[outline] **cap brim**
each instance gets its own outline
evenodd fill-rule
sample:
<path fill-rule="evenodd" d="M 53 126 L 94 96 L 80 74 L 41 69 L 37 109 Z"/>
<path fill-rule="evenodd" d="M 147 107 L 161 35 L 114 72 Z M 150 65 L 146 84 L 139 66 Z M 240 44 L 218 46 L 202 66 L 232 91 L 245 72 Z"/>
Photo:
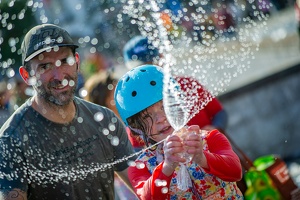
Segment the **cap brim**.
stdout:
<path fill-rule="evenodd" d="M 71 47 L 78 48 L 78 45 L 70 44 L 60 44 L 62 45 L 58 45 L 50 46 L 40 49 L 37 51 L 33 53 L 26 58 L 25 58 L 24 62 L 27 62 L 33 58 L 41 53 L 56 47 Z"/>

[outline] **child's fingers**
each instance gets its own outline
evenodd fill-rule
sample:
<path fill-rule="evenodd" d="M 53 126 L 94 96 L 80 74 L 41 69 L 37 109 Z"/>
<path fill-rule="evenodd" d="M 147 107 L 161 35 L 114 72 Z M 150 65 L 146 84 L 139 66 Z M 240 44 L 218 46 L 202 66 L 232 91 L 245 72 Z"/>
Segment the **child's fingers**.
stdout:
<path fill-rule="evenodd" d="M 193 132 L 197 134 L 201 133 L 200 132 L 200 127 L 197 125 L 192 125 L 187 128 L 189 132 Z"/>
<path fill-rule="evenodd" d="M 185 142 L 194 141 L 201 141 L 202 140 L 200 135 L 193 132 L 191 133 L 189 133 L 186 138 L 184 142 L 187 143 Z"/>

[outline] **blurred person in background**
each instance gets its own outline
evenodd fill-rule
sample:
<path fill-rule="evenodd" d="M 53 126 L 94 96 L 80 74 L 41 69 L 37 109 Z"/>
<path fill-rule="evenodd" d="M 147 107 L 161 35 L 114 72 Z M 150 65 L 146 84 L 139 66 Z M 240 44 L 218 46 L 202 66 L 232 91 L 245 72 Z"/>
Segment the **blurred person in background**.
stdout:
<path fill-rule="evenodd" d="M 232 15 L 233 13 L 230 12 L 230 8 L 229 3 L 223 0 L 213 0 L 212 3 L 212 19 L 216 28 L 219 32 L 218 36 L 219 35 L 223 35 L 227 37 L 234 36 L 235 34 L 235 29 L 236 23 Z"/>
<path fill-rule="evenodd" d="M 13 112 L 20 106 L 31 96 L 33 96 L 33 89 L 24 82 L 18 72 L 15 76 L 9 79 L 5 76 L 1 75 L 0 82 L 0 108 L 1 106 L 0 115 L 0 128 Z"/>
<path fill-rule="evenodd" d="M 205 101 L 210 100 L 205 107 L 198 112 L 186 125 L 198 125 L 201 129 L 211 131 L 209 130 L 217 129 L 221 132 L 225 132 L 227 125 L 228 117 L 227 113 L 221 104 L 216 97 L 215 97 L 200 84 L 195 78 L 188 76 L 176 77 L 175 78 L 179 83 L 183 91 L 193 90 L 196 86 L 197 90 L 197 94 L 199 98 L 197 102 L 200 107 L 203 100 Z M 140 65 L 147 64 L 157 64 L 159 60 L 163 55 L 160 54 L 158 49 L 147 39 L 149 38 L 139 35 L 129 40 L 125 45 L 123 49 L 123 55 L 125 64 L 128 69 L 132 69 Z M 140 139 L 134 136 L 130 136 L 134 138 L 139 141 L 132 144 L 136 148 L 143 148 L 143 145 Z"/>
<path fill-rule="evenodd" d="M 297 30 L 299 40 L 300 38 L 300 0 L 296 0 L 294 4 L 295 16 L 295 17 L 297 24 Z"/>
<path fill-rule="evenodd" d="M 84 88 L 86 90 L 87 94 L 84 98 L 86 100 L 102 106 L 108 107 L 109 108 L 117 114 L 113 98 L 114 89 L 116 84 L 118 80 L 113 75 L 113 74 L 107 71 L 100 71 L 91 76 L 85 81 Z"/>
<path fill-rule="evenodd" d="M 86 53 L 85 59 L 83 61 L 81 65 L 81 71 L 84 78 L 86 80 L 93 75 L 101 71 L 105 71 L 109 70 L 109 62 L 107 58 L 102 54 L 98 52 L 94 52 L 96 53 Z"/>
<path fill-rule="evenodd" d="M 32 87 L 27 85 L 23 80 L 19 73 L 16 73 L 15 77 L 14 75 L 12 94 L 9 100 L 9 109 L 11 114 L 21 106 L 29 97 L 33 96 L 34 91 Z"/>
<path fill-rule="evenodd" d="M 8 80 L 6 77 L 6 76 L 0 74 L 0 128 L 1 128 L 5 121 L 9 118 L 10 114 L 9 107 L 9 100 L 12 94 L 11 93 L 11 89 L 10 91 L 7 87 Z"/>

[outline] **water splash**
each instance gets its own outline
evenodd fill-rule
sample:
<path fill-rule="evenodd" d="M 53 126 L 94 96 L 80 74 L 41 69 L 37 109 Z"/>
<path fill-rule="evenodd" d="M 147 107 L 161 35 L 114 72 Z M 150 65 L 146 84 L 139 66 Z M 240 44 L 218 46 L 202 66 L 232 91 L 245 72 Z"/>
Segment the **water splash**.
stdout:
<path fill-rule="evenodd" d="M 156 47 L 163 56 L 158 60 L 156 64 L 163 66 L 165 71 L 168 76 L 181 77 L 191 76 L 200 83 L 189 86 L 187 82 L 180 87 L 188 87 L 188 89 L 183 88 L 182 95 L 187 97 L 187 101 L 183 107 L 187 108 L 189 114 L 188 119 L 190 119 L 208 104 L 213 97 L 222 94 L 234 79 L 249 69 L 251 61 L 254 59 L 254 52 L 258 50 L 262 32 L 266 30 L 266 21 L 268 17 L 254 2 L 247 2 L 247 6 L 244 2 L 233 1 L 233 5 L 228 5 L 221 1 L 216 1 L 216 4 L 212 4 L 208 1 L 191 1 L 185 4 L 181 2 L 184 5 L 176 11 L 169 9 L 164 9 L 164 5 L 167 1 L 128 1 L 124 6 L 123 12 L 131 17 L 132 23 L 137 24 L 141 34 L 147 37 L 152 44 Z M 252 16 L 238 14 L 238 9 L 245 9 L 250 6 L 253 10 Z M 175 119 L 169 119 L 176 116 L 177 115 L 171 114 L 168 119 L 175 128 L 179 125 L 172 123 Z M 226 18 L 231 18 L 232 22 L 225 28 Z M 183 26 L 184 23 L 191 23 L 190 31 L 187 25 Z M 230 16 L 229 10 L 235 8 Z M 208 89 L 209 93 L 203 90 L 203 88 Z M 164 96 L 164 101 L 168 101 L 166 96 Z M 183 117 L 183 121 L 186 122 L 186 117 Z"/>
<path fill-rule="evenodd" d="M 152 44 L 156 47 L 163 56 L 159 60 L 156 64 L 163 66 L 165 74 L 164 82 L 163 99 L 164 106 L 167 118 L 173 128 L 178 131 L 185 126 L 187 122 L 210 102 L 213 97 L 218 95 L 226 90 L 226 88 L 234 78 L 246 71 L 249 66 L 254 53 L 259 48 L 258 33 L 254 27 L 264 27 L 265 23 L 259 23 L 249 17 L 231 16 L 224 1 L 215 1 L 215 4 L 209 5 L 209 1 L 190 1 L 188 5 L 180 10 L 176 14 L 169 9 L 162 10 L 164 1 L 129 1 L 125 10 L 131 17 L 137 21 L 141 34 L 147 37 Z M 181 164 L 178 181 L 178 187 L 183 190 L 187 189 L 189 185 L 188 175 L 183 164 Z M 192 77 L 192 84 L 190 80 L 185 83 L 181 80 L 181 89 L 173 84 L 171 77 L 177 77 L 180 82 L 180 77 Z M 192 23 L 192 29 L 190 32 L 180 29 L 179 24 L 184 21 Z M 254 12 L 259 21 L 265 20 L 266 16 L 261 12 Z M 195 12 L 190 12 L 190 17 L 184 13 L 194 5 Z M 233 17 L 244 24 L 235 25 L 233 21 Z M 148 19 L 143 16 L 150 16 Z"/>
<path fill-rule="evenodd" d="M 0 177 L 5 177 L 11 180 L 15 178 L 27 179 L 29 183 L 40 184 L 53 184 L 59 182 L 63 182 L 68 184 L 75 181 L 80 179 L 82 180 L 86 178 L 89 174 L 93 174 L 96 172 L 104 172 L 109 169 L 113 168 L 117 163 L 127 162 L 130 167 L 136 164 L 132 161 L 130 161 L 130 158 L 137 156 L 149 149 L 153 149 L 157 145 L 164 142 L 164 140 L 156 144 L 150 146 L 138 152 L 134 153 L 129 156 L 117 160 L 113 162 L 107 163 L 93 163 L 88 165 L 82 164 L 73 165 L 72 167 L 63 165 L 55 165 L 51 166 L 51 162 L 49 162 L 50 159 L 54 163 L 56 163 L 55 158 L 51 155 L 44 155 L 41 149 L 40 152 L 37 150 L 30 152 L 25 153 L 25 155 L 30 156 L 41 158 L 39 165 L 35 165 L 28 163 L 22 169 L 20 168 L 13 172 L 12 173 L 0 172 Z M 14 157 L 14 152 L 9 150 L 9 148 L 3 145 L 2 147 L 7 157 Z M 23 162 L 21 158 L 17 157 L 11 159 L 13 163 Z M 2 162 L 0 166 L 5 168 L 8 163 Z M 22 170 L 24 171 L 25 177 L 19 177 Z M 43 161 L 43 158 L 47 159 L 47 165 L 46 167 Z M 26 141 L 25 137 L 23 141 Z"/>
<path fill-rule="evenodd" d="M 221 24 L 224 15 L 217 13 L 221 8 L 230 9 L 229 5 L 223 6 L 221 1 L 213 7 L 208 1 L 199 1 L 195 0 L 183 2 L 180 9 L 174 10 L 165 7 L 166 0 L 151 1 L 153 0 L 135 1 L 116 0 L 111 6 L 107 4 L 104 12 L 99 12 L 98 6 L 102 4 L 94 3 L 84 5 L 77 2 L 73 10 L 71 6 L 61 5 L 58 9 L 72 10 L 78 13 L 92 13 L 103 21 L 103 15 L 114 14 L 119 7 L 121 11 L 113 16 L 118 20 L 117 27 L 123 35 L 128 29 L 124 28 L 126 23 L 137 26 L 139 34 L 146 35 L 163 56 L 156 64 L 164 66 L 165 75 L 164 94 L 164 104 L 168 119 L 175 130 L 179 130 L 214 97 L 224 92 L 229 84 L 241 74 L 247 72 L 251 62 L 254 58 L 254 52 L 258 50 L 261 39 L 261 34 L 265 31 L 267 16 L 255 5 L 255 1 L 247 2 L 252 9 L 252 15 L 241 16 L 236 9 L 233 13 L 236 24 L 222 30 L 214 21 L 218 18 Z M 127 161 L 130 157 L 112 163 L 96 164 L 89 166 L 80 165 L 71 169 L 60 167 L 45 171 L 29 166 L 32 176 L 32 180 L 38 181 L 42 183 L 83 178 L 94 171 L 101 171 L 112 167 L 119 162 Z M 14 24 L 7 19 L 23 20 L 29 11 L 37 14 L 42 23 L 62 23 L 64 15 L 56 16 L 57 9 L 50 13 L 51 9 L 47 10 L 41 2 L 28 1 L 24 9 L 20 9 L 19 13 L 10 16 L 9 13 L 2 13 L 2 27 L 8 30 L 14 30 Z M 101 40 L 86 34 L 78 39 L 79 44 L 85 48 L 89 42 L 94 48 L 90 48 L 90 52 L 95 52 L 95 46 L 101 46 L 101 49 L 108 49 L 113 45 L 107 41 L 100 45 Z M 13 59 L 7 59 L 0 63 L 1 73 L 10 78 L 15 75 L 11 68 L 17 61 Z M 171 77 L 190 76 L 196 80 L 191 83 L 181 83 L 181 89 L 186 86 L 188 90 L 177 90 L 172 81 Z M 21 40 L 16 37 L 10 37 L 9 44 L 11 52 L 17 53 L 17 46 Z M 233 1 L 235 8 L 243 10 L 247 5 L 238 1 Z M 210 90 L 211 94 L 203 92 L 198 96 L 202 86 Z M 103 120 L 103 114 L 95 115 L 95 122 Z M 103 30 L 112 30 L 107 26 L 102 25 Z M 85 21 L 78 14 L 76 18 L 80 21 Z M 119 141 L 112 139 L 112 144 L 117 145 Z M 14 1 L 10 2 L 9 8 L 14 7 Z M 115 39 L 114 30 L 109 37 Z M 128 23 L 121 20 L 129 18 Z M 1 34 L 0 41 L 2 45 L 3 39 Z M 87 18 L 92 22 L 92 16 Z M 0 175 L 13 176 L 4 173 Z M 139 155 L 142 151 L 131 156 Z M 101 32 L 99 26 L 96 31 Z M 84 10 L 84 6 L 90 9 Z M 196 84 L 197 80 L 201 85 Z M 54 2 L 59 5 L 59 1 Z M 67 24 L 67 28 L 72 25 Z"/>

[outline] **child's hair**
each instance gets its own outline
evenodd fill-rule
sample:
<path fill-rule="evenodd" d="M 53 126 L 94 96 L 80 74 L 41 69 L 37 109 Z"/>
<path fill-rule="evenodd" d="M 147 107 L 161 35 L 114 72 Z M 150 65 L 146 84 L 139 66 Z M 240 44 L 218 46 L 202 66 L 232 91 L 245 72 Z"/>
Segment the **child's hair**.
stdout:
<path fill-rule="evenodd" d="M 151 122 L 151 124 L 150 125 L 148 120 L 147 122 L 142 116 L 145 116 L 143 115 L 148 114 L 147 107 L 146 109 L 134 115 L 127 119 L 128 123 L 129 126 L 133 135 L 134 136 L 138 138 L 140 137 L 137 136 L 141 136 L 140 138 L 143 138 L 144 141 L 147 146 L 151 145 L 157 143 L 150 138 L 149 138 L 148 134 L 151 134 L 151 131 L 153 123 L 153 120 L 150 116 Z"/>

